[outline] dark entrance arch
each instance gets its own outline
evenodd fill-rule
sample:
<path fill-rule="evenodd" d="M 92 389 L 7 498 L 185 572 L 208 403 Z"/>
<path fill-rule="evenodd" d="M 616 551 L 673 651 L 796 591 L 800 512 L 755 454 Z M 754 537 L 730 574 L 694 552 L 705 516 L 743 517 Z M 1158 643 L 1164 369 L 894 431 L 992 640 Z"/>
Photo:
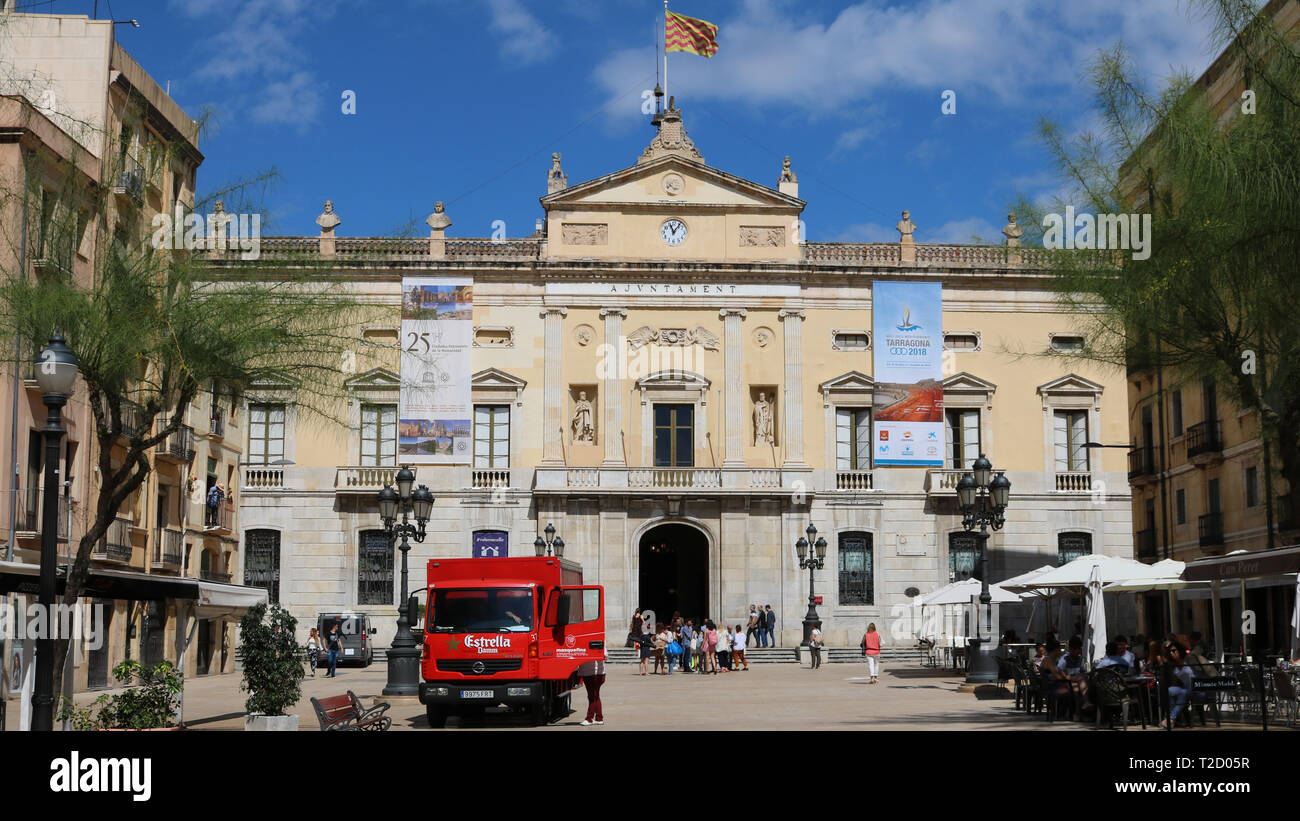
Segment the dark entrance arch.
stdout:
<path fill-rule="evenodd" d="M 690 525 L 671 523 L 653 527 L 641 536 L 639 548 L 639 607 L 653 609 L 658 619 L 666 621 L 679 610 L 683 618 L 699 620 L 711 615 L 708 611 L 708 540 L 704 533 Z"/>

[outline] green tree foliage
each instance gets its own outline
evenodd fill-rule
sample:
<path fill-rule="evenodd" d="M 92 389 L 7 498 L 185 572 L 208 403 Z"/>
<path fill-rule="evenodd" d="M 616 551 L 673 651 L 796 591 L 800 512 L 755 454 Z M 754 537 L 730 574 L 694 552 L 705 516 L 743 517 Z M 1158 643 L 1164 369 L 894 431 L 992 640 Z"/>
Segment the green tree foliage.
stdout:
<path fill-rule="evenodd" d="M 304 677 L 305 652 L 297 643 L 295 636 L 297 621 L 289 612 L 277 604 L 269 605 L 257 604 L 240 621 L 240 641 L 236 654 L 243 666 L 243 680 L 241 690 L 250 693 L 245 704 L 248 713 L 281 716 L 301 698 L 300 682 Z"/>
<path fill-rule="evenodd" d="M 1300 329 L 1295 312 L 1300 300 L 1300 100 L 1300 55 L 1294 42 L 1251 4 L 1232 0 L 1199 3 L 1234 59 L 1239 61 L 1254 99 L 1230 99 L 1227 110 L 1213 111 L 1204 89 L 1177 75 L 1154 92 L 1139 78 L 1122 45 L 1100 53 L 1088 68 L 1103 132 L 1068 138 L 1054 123 L 1042 122 L 1039 132 L 1076 194 L 1077 211 L 1152 214 L 1151 255 L 1142 261 L 1122 253 L 1114 267 L 1064 251 L 1052 255 L 1059 293 L 1090 335 L 1086 357 L 1115 364 L 1164 369 L 1167 382 L 1213 380 L 1242 407 L 1256 411 L 1262 421 L 1261 435 L 1278 458 L 1294 510 L 1300 510 Z"/>

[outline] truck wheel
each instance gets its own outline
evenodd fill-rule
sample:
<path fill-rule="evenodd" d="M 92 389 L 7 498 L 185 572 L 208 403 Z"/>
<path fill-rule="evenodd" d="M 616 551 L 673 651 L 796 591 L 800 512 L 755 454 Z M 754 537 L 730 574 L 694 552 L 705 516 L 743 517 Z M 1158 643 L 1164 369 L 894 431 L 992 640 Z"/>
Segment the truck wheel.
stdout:
<path fill-rule="evenodd" d="M 426 717 L 431 728 L 445 728 L 447 717 L 446 713 L 433 705 L 426 705 Z"/>

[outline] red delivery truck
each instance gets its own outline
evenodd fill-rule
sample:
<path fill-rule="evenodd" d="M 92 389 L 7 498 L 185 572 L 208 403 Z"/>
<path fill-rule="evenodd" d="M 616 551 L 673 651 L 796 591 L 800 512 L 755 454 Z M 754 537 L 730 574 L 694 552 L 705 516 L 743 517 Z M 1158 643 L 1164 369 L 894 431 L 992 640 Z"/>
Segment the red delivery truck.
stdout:
<path fill-rule="evenodd" d="M 581 565 L 559 557 L 528 557 L 433 559 L 427 565 L 427 599 L 419 697 L 432 727 L 443 727 L 449 715 L 477 717 L 489 707 L 501 705 L 529 713 L 539 726 L 568 714 L 569 693 L 578 685 L 577 671 L 584 662 L 605 658 L 603 587 L 583 585 Z"/>

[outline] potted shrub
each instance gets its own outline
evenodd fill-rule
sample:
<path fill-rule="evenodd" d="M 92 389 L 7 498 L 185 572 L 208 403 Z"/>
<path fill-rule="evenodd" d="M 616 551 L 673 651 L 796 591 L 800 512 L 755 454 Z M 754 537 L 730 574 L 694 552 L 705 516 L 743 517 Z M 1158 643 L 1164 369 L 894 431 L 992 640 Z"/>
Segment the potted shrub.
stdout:
<path fill-rule="evenodd" d="M 240 689 L 249 693 L 246 703 L 245 730 L 294 731 L 298 729 L 298 716 L 285 712 L 301 698 L 300 683 L 305 674 L 303 664 L 306 652 L 297 644 L 296 635 L 297 620 L 279 604 L 267 605 L 258 604 L 248 610 L 240 623 L 240 639 L 236 654 L 243 666 L 243 681 Z"/>
<path fill-rule="evenodd" d="M 171 662 L 165 661 L 153 666 L 146 666 L 133 659 L 127 659 L 114 667 L 113 674 L 115 679 L 128 688 L 119 693 L 102 695 L 86 708 L 79 708 L 70 700 L 65 698 L 58 719 L 70 722 L 73 730 L 176 730 L 177 698 L 182 689 L 182 679 Z"/>

